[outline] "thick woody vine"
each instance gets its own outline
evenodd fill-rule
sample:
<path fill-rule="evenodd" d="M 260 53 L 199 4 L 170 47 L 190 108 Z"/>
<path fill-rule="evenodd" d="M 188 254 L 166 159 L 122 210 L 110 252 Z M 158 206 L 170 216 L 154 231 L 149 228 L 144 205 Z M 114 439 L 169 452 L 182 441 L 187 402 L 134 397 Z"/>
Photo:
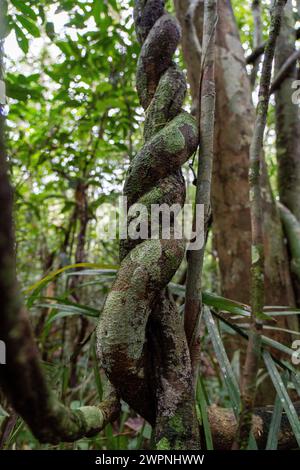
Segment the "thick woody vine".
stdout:
<path fill-rule="evenodd" d="M 159 447 L 176 448 L 198 448 L 199 442 L 191 377 L 189 356 L 182 324 L 175 306 L 168 298 L 166 287 L 179 267 L 184 255 L 184 243 L 174 237 L 168 240 L 162 238 L 155 240 L 122 242 L 120 247 L 121 265 L 117 278 L 107 299 L 98 327 L 98 351 L 101 363 L 109 379 L 120 395 L 132 408 L 156 427 L 156 439 Z M 181 170 L 182 166 L 196 150 L 198 143 L 198 130 L 194 118 L 182 109 L 186 88 L 184 76 L 172 59 L 180 39 L 180 30 L 177 20 L 164 11 L 164 2 L 160 0 L 136 0 L 134 16 L 137 36 L 142 46 L 137 66 L 137 90 L 141 104 L 146 112 L 144 131 L 144 145 L 131 163 L 124 188 L 124 194 L 127 198 L 130 218 L 134 217 L 134 204 L 139 203 L 150 208 L 150 204 L 185 204 L 185 185 Z"/>

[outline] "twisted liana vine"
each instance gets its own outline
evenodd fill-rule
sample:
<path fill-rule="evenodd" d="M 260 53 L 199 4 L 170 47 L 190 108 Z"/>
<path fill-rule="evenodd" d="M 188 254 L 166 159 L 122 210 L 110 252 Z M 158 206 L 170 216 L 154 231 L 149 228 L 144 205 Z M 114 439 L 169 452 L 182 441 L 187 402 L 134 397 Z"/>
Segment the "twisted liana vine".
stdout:
<path fill-rule="evenodd" d="M 107 298 L 97 330 L 98 354 L 105 372 L 121 397 L 137 412 L 155 426 L 157 443 L 159 448 L 196 448 L 200 446 L 196 421 L 190 361 L 182 323 L 176 308 L 169 298 L 166 288 L 182 261 L 185 249 L 183 240 L 174 238 L 174 226 L 170 239 L 124 240 L 120 244 L 121 265 L 115 282 Z M 184 75 L 172 59 L 180 39 L 180 28 L 176 20 L 165 11 L 163 0 L 136 0 L 134 12 L 135 27 L 138 39 L 142 46 L 137 66 L 137 90 L 140 102 L 146 113 L 144 129 L 144 144 L 131 163 L 125 183 L 124 194 L 127 198 L 129 214 L 128 221 L 134 218 L 134 206 L 138 203 L 150 208 L 151 204 L 185 204 L 185 185 L 181 167 L 196 150 L 198 143 L 198 130 L 194 118 L 182 109 L 186 88 Z"/>

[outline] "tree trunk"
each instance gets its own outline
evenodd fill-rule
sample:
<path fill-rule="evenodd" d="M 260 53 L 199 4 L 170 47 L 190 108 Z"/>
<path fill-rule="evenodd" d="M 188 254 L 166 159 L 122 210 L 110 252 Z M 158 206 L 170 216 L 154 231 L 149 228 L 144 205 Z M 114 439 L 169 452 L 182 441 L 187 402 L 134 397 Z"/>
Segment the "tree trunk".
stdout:
<path fill-rule="evenodd" d="M 295 62 L 294 65 L 289 69 L 289 73 L 276 92 L 275 96 L 276 102 L 276 141 L 278 168 L 278 184 L 280 197 L 280 201 L 289 209 L 296 218 L 300 221 L 300 199 L 299 195 L 300 181 L 300 117 L 299 106 L 292 101 L 293 83 L 297 78 L 297 67 Z M 289 0 L 286 7 L 281 33 L 279 37 L 275 60 L 275 70 L 278 72 L 287 59 L 295 52 L 295 44 L 296 36 L 292 2 Z M 297 277 L 293 274 L 293 282 L 296 295 L 297 305 L 300 306 L 300 283 Z"/>
<path fill-rule="evenodd" d="M 221 288 L 224 296 L 248 303 L 250 298 L 250 252 L 251 238 L 248 173 L 249 159 L 249 148 L 253 132 L 254 112 L 251 95 L 251 88 L 245 65 L 245 59 L 231 5 L 230 0 L 218 0 L 218 20 L 216 39 L 216 117 L 215 160 L 213 176 L 212 202 L 215 245 L 218 254 L 221 277 Z M 269 185 L 266 173 L 265 189 L 263 193 L 264 203 L 264 240 L 266 256 L 265 266 L 266 274 L 266 304 L 293 305 L 294 299 L 292 290 L 287 256 L 283 241 L 281 223 Z M 178 19 L 183 25 L 190 0 L 174 0 Z M 198 9 L 196 26 L 199 38 L 202 30 L 201 4 Z M 182 49 L 188 70 L 196 67 L 195 62 Z"/>

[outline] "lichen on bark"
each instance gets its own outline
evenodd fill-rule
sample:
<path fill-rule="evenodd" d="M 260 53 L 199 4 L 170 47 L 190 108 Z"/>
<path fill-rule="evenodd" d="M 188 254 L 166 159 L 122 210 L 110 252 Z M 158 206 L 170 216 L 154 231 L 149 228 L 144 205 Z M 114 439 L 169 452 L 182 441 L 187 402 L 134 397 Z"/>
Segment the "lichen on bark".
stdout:
<path fill-rule="evenodd" d="M 97 329 L 98 354 L 107 376 L 122 398 L 137 412 L 155 427 L 156 441 L 159 448 L 194 449 L 199 447 L 199 435 L 192 384 L 191 365 L 182 322 L 175 305 L 169 300 L 166 288 L 179 266 L 184 256 L 184 242 L 175 238 L 173 226 L 170 239 L 130 240 L 124 240 L 120 243 L 121 265 L 115 282 L 107 298 Z M 179 42 L 181 33 L 178 21 L 163 10 L 164 2 L 156 0 L 136 0 L 134 14 L 137 36 L 142 46 L 137 65 L 137 90 L 141 104 L 146 112 L 143 146 L 131 163 L 124 187 L 124 194 L 127 198 L 129 212 L 137 203 L 145 203 L 148 209 L 152 204 L 184 205 L 185 187 L 181 167 L 196 150 L 198 143 L 198 131 L 195 119 L 182 109 L 186 88 L 183 74 L 173 61 L 173 55 Z M 135 217 L 131 212 L 130 221 Z"/>

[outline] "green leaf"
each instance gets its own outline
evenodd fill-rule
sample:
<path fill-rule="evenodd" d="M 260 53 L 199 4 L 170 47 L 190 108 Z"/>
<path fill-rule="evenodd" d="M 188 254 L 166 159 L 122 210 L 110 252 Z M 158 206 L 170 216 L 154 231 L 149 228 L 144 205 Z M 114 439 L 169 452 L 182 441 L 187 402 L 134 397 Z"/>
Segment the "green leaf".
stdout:
<path fill-rule="evenodd" d="M 46 276 L 31 286 L 25 289 L 25 294 L 33 293 L 29 296 L 27 300 L 27 304 L 28 308 L 32 307 L 32 306 L 39 295 L 41 291 L 47 284 L 55 279 L 59 275 L 71 269 L 82 268 L 80 267 L 87 268 L 93 268 L 97 269 L 100 268 L 103 272 L 107 269 L 110 273 L 112 269 L 113 270 L 117 270 L 117 266 L 104 266 L 100 264 L 92 263 L 78 263 L 74 264 L 68 265 L 50 273 Z"/>
<path fill-rule="evenodd" d="M 204 388 L 201 377 L 198 378 L 196 397 L 199 405 L 201 417 L 202 424 L 205 437 L 206 445 L 207 450 L 213 450 L 213 444 L 212 435 L 209 422 L 207 411 L 207 405 L 208 405 L 205 398 Z"/>
<path fill-rule="evenodd" d="M 72 54 L 72 49 L 70 45 L 67 41 L 56 41 L 55 44 L 66 56 L 71 56 Z"/>
<path fill-rule="evenodd" d="M 279 397 L 291 426 L 298 444 L 300 447 L 300 421 L 294 406 L 289 396 L 285 386 L 282 379 L 272 358 L 269 352 L 265 351 L 263 353 L 263 358 L 265 363 L 271 379 Z"/>
<path fill-rule="evenodd" d="M 53 22 L 47 22 L 46 25 L 45 29 L 46 31 L 47 36 L 52 40 L 55 38 L 55 30 Z"/>
<path fill-rule="evenodd" d="M 29 42 L 27 38 L 20 27 L 16 24 L 15 23 L 14 28 L 17 42 L 22 51 L 23 51 L 26 55 L 29 49 Z"/>
<path fill-rule="evenodd" d="M 33 36 L 37 38 L 40 37 L 40 31 L 36 24 L 31 20 L 21 15 L 16 15 L 17 20 L 18 20 L 25 29 Z"/>
<path fill-rule="evenodd" d="M 80 267 L 87 268 L 92 268 L 96 269 L 101 268 L 101 272 L 105 273 L 108 269 L 111 273 L 111 270 L 115 270 L 119 269 L 115 266 L 103 266 L 102 264 L 92 263 L 74 263 L 76 264 L 71 264 L 63 267 L 50 273 L 39 281 L 29 287 L 25 290 L 25 293 L 29 293 L 29 292 L 38 288 L 45 285 L 52 280 L 57 276 L 71 269 L 82 268 Z"/>
<path fill-rule="evenodd" d="M 47 327 L 53 323 L 55 321 L 68 317 L 76 315 L 83 315 L 90 316 L 92 315 L 87 315 L 83 312 L 79 311 L 72 311 L 62 310 L 57 313 L 51 316 L 50 317 L 47 321 L 45 325 Z M 41 305 L 40 305 L 38 306 L 43 306 Z M 92 316 L 93 317 L 95 318 L 96 317 Z"/>
<path fill-rule="evenodd" d="M 93 8 L 92 10 L 95 21 L 98 27 L 101 23 L 100 15 L 104 10 L 104 4 L 103 0 L 94 0 L 93 3 Z"/>
<path fill-rule="evenodd" d="M 239 387 L 234 373 L 230 363 L 222 341 L 217 327 L 215 323 L 214 319 L 208 307 L 204 307 L 204 320 L 210 336 L 216 356 L 218 360 L 220 366 L 223 379 L 226 385 L 232 406 L 236 418 L 238 418 L 241 404 Z M 257 445 L 252 432 L 250 435 L 248 448 L 252 450 L 257 449 Z"/>
<path fill-rule="evenodd" d="M 272 417 L 272 421 L 271 419 L 270 425 L 267 442 L 266 446 L 266 450 L 277 450 L 279 433 L 280 431 L 280 426 L 282 415 L 283 408 L 280 397 L 277 394 L 276 396 Z"/>
<path fill-rule="evenodd" d="M 52 303 L 40 303 L 35 306 L 42 308 L 48 308 L 52 310 L 60 310 L 60 312 L 65 312 L 63 313 L 82 315 L 97 318 L 99 317 L 99 310 L 95 309 L 94 308 L 82 305 L 57 303 L 56 304 Z M 52 316 L 49 320 L 49 322 L 55 321 L 53 320 L 57 318 L 57 316 Z"/>
<path fill-rule="evenodd" d="M 26 4 L 24 0 L 11 0 L 11 3 L 21 12 L 26 16 L 32 19 L 32 20 L 36 20 L 37 19 L 37 15 L 36 14 L 29 5 Z"/>
<path fill-rule="evenodd" d="M 281 421 L 283 408 L 279 395 L 277 393 L 275 400 L 275 402 L 272 417 L 270 424 L 266 446 L 266 450 L 277 450 L 280 428 Z M 288 373 L 283 374 L 283 381 L 286 383 L 288 377 Z"/>
<path fill-rule="evenodd" d="M 229 312 L 232 314 L 237 315 L 250 316 L 250 307 L 244 304 L 230 300 L 212 293 L 207 292 L 203 292 L 202 297 L 203 303 L 207 306 L 216 308 L 219 310 L 224 310 Z M 178 284 L 170 283 L 169 287 L 174 294 L 179 296 L 185 298 L 185 286 L 180 285 Z"/>
<path fill-rule="evenodd" d="M 277 341 L 263 335 L 262 338 L 262 343 L 265 345 L 269 346 L 278 350 L 281 352 L 290 356 L 292 356 L 294 352 L 292 349 L 282 344 Z"/>

